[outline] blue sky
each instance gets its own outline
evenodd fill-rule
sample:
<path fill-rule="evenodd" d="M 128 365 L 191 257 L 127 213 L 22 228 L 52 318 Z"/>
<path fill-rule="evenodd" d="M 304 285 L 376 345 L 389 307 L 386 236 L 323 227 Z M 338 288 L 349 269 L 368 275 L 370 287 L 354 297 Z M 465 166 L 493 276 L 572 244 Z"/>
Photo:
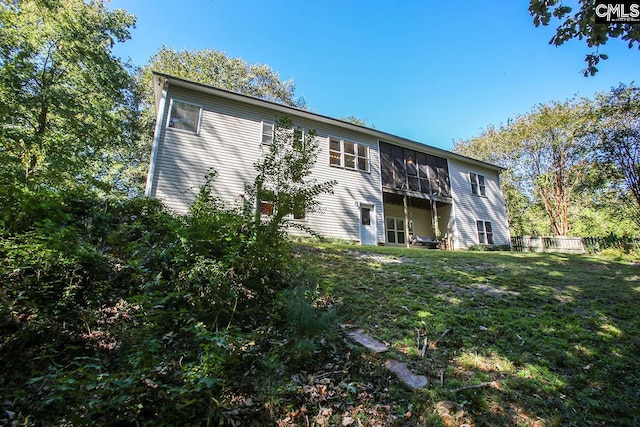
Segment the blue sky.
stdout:
<path fill-rule="evenodd" d="M 223 51 L 230 57 L 239 57 L 250 63 L 267 63 L 284 79 L 295 78 L 297 96 L 305 97 L 309 110 L 333 117 L 357 116 L 383 131 L 445 149 L 451 149 L 454 141 L 478 135 L 487 125 L 505 123 L 509 117 L 528 112 L 536 104 L 569 98 L 575 95 L 588 97 L 622 83 L 640 82 L 640 50 L 613 39 L 599 52 L 610 54 L 595 77 L 585 78 L 580 72 L 584 67 L 583 57 L 589 50 L 584 42 L 572 41 L 558 48 L 548 44 L 555 27 L 534 28 L 528 10 L 528 1 L 499 0 L 490 2 L 468 1 L 449 2 L 422 0 L 387 1 L 333 0 L 312 1 L 184 0 L 180 2 L 161 0 L 113 0 L 109 7 L 126 9 L 138 18 L 130 40 L 116 48 L 115 54 L 142 66 L 162 46 L 191 50 L 210 48 Z"/>

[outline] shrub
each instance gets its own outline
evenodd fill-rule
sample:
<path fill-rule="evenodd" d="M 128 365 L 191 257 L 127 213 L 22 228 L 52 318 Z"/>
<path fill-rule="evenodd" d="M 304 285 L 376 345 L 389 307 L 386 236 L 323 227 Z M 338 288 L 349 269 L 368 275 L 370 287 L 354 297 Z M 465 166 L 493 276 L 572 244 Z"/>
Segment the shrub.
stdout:
<path fill-rule="evenodd" d="M 313 306 L 317 282 L 311 270 L 298 266 L 293 257 L 291 244 L 280 227 L 256 221 L 252 214 L 224 207 L 205 185 L 188 215 L 180 217 L 168 213 L 156 199 L 116 199 L 81 190 L 58 192 L 48 189 L 2 193 L 8 208 L 3 209 L 0 248 L 0 360 L 6 374 L 0 384 L 0 394 L 10 405 L 15 422 L 50 424 L 188 424 L 194 425 L 225 422 L 224 391 L 244 373 L 256 371 L 262 377 L 254 382 L 275 384 L 272 371 L 260 369 L 264 355 L 294 362 L 285 367 L 294 370 L 297 363 L 305 363 L 317 350 L 317 334 L 325 331 L 331 316 L 318 313 Z"/>
<path fill-rule="evenodd" d="M 466 250 L 475 251 L 511 251 L 511 246 L 506 244 L 500 245 L 474 244 L 476 245 L 472 245 Z"/>

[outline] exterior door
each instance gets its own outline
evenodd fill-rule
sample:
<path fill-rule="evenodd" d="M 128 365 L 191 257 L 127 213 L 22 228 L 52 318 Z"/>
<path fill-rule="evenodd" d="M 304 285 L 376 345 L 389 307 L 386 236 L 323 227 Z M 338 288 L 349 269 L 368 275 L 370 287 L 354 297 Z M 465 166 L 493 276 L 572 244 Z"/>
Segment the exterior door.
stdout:
<path fill-rule="evenodd" d="M 377 245 L 377 232 L 376 223 L 375 206 L 366 204 L 360 204 L 360 241 L 361 245 Z"/>

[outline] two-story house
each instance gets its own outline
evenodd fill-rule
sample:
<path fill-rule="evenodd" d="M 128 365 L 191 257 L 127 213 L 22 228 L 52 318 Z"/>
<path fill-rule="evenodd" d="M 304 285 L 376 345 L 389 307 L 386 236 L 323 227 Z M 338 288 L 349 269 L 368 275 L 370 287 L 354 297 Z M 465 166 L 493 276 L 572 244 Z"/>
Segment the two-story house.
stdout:
<path fill-rule="evenodd" d="M 217 172 L 212 191 L 227 204 L 235 204 L 244 199 L 245 185 L 252 182 L 256 175 L 253 165 L 260 159 L 267 145 L 271 143 L 277 117 L 288 116 L 301 129 L 314 129 L 321 152 L 311 175 L 321 181 L 335 180 L 334 194 L 320 195 L 321 211 L 294 218 L 324 236 L 356 241 L 364 245 L 405 245 L 412 235 L 442 240 L 448 248 L 463 249 L 475 244 L 503 245 L 510 242 L 505 204 L 500 184 L 500 167 L 387 133 L 318 114 L 162 74 L 156 72 L 153 79 L 157 117 L 146 194 L 159 199 L 177 213 L 186 213 L 210 169 Z M 261 207 L 265 215 L 269 214 L 270 207 L 266 205 Z"/>

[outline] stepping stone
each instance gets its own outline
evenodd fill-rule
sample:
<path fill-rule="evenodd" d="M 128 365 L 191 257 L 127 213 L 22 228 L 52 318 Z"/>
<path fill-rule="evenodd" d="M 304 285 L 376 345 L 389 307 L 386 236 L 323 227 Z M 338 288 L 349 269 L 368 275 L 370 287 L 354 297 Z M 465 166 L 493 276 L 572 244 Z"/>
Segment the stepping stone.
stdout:
<path fill-rule="evenodd" d="M 385 352 L 389 349 L 384 344 L 376 340 L 365 334 L 363 330 L 359 328 L 359 330 L 348 332 L 348 336 L 374 353 L 380 353 Z"/>
<path fill-rule="evenodd" d="M 405 383 L 408 386 L 414 389 L 418 389 L 426 387 L 428 383 L 427 377 L 420 375 L 416 375 L 411 372 L 408 368 L 405 363 L 400 362 L 396 360 L 388 360 L 385 365 L 388 369 L 397 375 L 399 379 Z"/>

